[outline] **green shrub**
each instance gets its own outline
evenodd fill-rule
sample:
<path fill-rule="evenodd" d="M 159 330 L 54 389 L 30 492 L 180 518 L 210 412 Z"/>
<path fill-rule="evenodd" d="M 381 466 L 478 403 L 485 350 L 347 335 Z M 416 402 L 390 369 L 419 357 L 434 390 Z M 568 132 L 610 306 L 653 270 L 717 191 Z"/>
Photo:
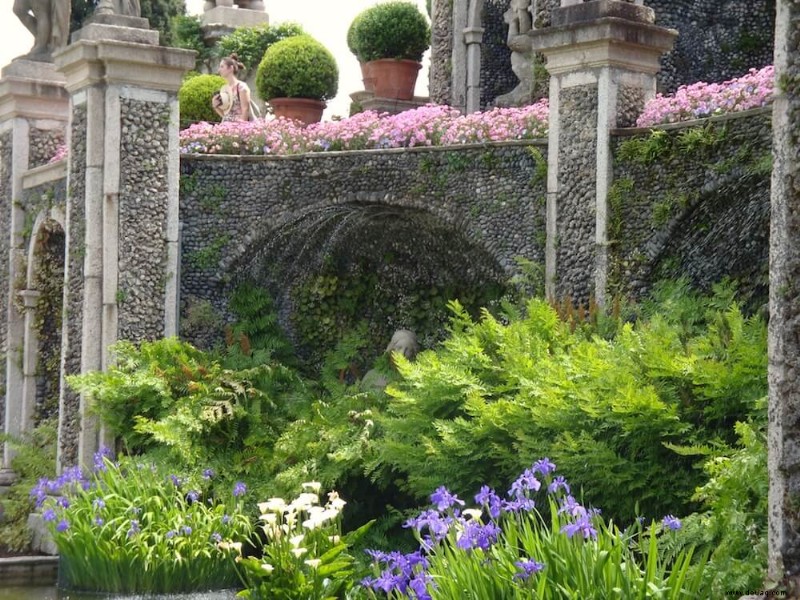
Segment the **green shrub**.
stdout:
<path fill-rule="evenodd" d="M 180 108 L 180 127 L 186 127 L 192 123 L 201 121 L 216 122 L 220 119 L 212 107 L 211 102 L 212 95 L 225 84 L 225 80 L 217 75 L 196 75 L 185 80 L 178 93 Z"/>
<path fill-rule="evenodd" d="M 174 18 L 172 23 L 173 37 L 173 43 L 175 47 L 197 51 L 195 70 L 199 72 L 203 70 L 203 67 L 211 67 L 210 63 L 214 55 L 213 49 L 205 44 L 200 17 L 193 15 L 179 15 Z"/>
<path fill-rule="evenodd" d="M 244 27 L 238 28 L 231 33 L 221 38 L 217 46 L 219 56 L 227 56 L 236 53 L 248 73 L 257 68 L 267 49 L 274 44 L 284 39 L 306 34 L 301 25 L 292 22 L 275 25 L 262 25 L 255 27 Z"/>
<path fill-rule="evenodd" d="M 361 62 L 387 58 L 421 61 L 423 55 L 430 45 L 431 30 L 427 20 L 415 5 L 409 2 L 393 1 L 373 6 L 361 12 L 351 24 L 352 33 L 348 32 L 348 46 Z"/>
<path fill-rule="evenodd" d="M 309 35 L 302 35 L 285 39 L 274 44 L 266 51 L 257 71 L 256 88 L 261 98 L 265 100 L 282 97 L 315 99 L 324 101 L 335 97 L 338 90 L 338 67 L 332 54 L 320 43 Z"/>

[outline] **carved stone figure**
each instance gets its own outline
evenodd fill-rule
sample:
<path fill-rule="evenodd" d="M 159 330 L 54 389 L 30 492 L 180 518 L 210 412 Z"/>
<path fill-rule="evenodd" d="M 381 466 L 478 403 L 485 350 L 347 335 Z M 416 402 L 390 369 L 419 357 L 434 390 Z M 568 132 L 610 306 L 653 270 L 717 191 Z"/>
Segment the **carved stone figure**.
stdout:
<path fill-rule="evenodd" d="M 14 0 L 13 12 L 34 37 L 34 45 L 31 50 L 24 58 L 37 61 L 52 62 L 52 52 L 68 43 L 71 8 L 71 0 Z"/>
<path fill-rule="evenodd" d="M 401 354 L 408 360 L 413 360 L 419 351 L 419 347 L 416 336 L 412 331 L 405 329 L 400 329 L 395 332 L 386 348 L 385 353 L 389 354 L 390 360 L 392 353 L 397 352 Z M 385 389 L 389 382 L 391 376 L 391 372 L 383 371 L 376 368 L 368 371 L 364 376 L 360 385 L 363 390 L 379 391 Z"/>
<path fill-rule="evenodd" d="M 126 16 L 141 17 L 141 11 L 140 0 L 101 0 L 95 11 L 96 14 L 114 14 Z"/>
<path fill-rule="evenodd" d="M 511 0 L 509 8 L 504 14 L 504 19 L 509 26 L 509 30 L 507 39 L 510 44 L 515 36 L 527 34 L 531 30 L 533 25 L 531 11 L 530 13 L 531 0 Z"/>

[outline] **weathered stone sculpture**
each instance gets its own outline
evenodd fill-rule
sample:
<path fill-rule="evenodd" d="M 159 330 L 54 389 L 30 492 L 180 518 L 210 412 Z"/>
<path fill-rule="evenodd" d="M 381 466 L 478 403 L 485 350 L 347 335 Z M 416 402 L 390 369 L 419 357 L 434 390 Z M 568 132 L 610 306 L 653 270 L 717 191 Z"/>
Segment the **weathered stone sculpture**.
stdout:
<path fill-rule="evenodd" d="M 385 353 L 389 355 L 391 362 L 391 357 L 394 352 L 401 353 L 407 360 L 413 360 L 419 351 L 419 347 L 416 336 L 414 332 L 406 329 L 400 329 L 395 332 L 386 348 Z M 369 370 L 364 376 L 360 384 L 363 390 L 378 391 L 385 389 L 389 382 L 391 376 L 389 372 L 375 368 Z"/>
<path fill-rule="evenodd" d="M 99 15 L 106 14 L 114 14 L 126 16 L 141 17 L 141 11 L 140 0 L 101 0 L 94 13 Z"/>
<path fill-rule="evenodd" d="M 15 14 L 34 37 L 34 45 L 31 50 L 24 58 L 37 61 L 52 62 L 52 52 L 68 43 L 71 8 L 70 0 L 15 0 L 13 10 Z"/>
<path fill-rule="evenodd" d="M 513 72 L 519 80 L 519 84 L 511 91 L 495 98 L 495 106 L 519 106 L 528 104 L 533 100 L 532 96 L 534 84 L 533 61 L 533 55 L 528 34 L 533 29 L 534 23 L 533 16 L 536 12 L 536 5 L 531 6 L 531 0 L 511 0 L 510 6 L 503 16 L 509 27 L 507 39 L 507 44 L 511 51 L 511 66 Z"/>

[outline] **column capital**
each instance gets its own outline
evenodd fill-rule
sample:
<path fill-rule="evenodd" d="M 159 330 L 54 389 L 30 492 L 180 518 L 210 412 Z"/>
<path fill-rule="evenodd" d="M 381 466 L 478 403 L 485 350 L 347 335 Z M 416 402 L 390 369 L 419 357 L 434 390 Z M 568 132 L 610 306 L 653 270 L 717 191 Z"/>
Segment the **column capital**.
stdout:
<path fill-rule="evenodd" d="M 56 68 L 66 76 L 66 89 L 71 93 L 93 85 L 102 84 L 128 85 L 146 89 L 169 91 L 176 91 L 180 88 L 184 73 L 195 66 L 195 51 L 132 42 L 113 40 L 88 40 L 82 39 L 65 48 L 54 56 Z"/>
<path fill-rule="evenodd" d="M 543 53 L 547 60 L 547 69 L 551 76 L 595 67 L 614 67 L 653 75 L 660 71 L 660 57 L 671 49 L 679 32 L 645 22 L 605 16 L 592 20 L 578 21 L 559 26 L 534 31 L 530 33 L 533 50 Z M 634 8 L 645 8 L 630 4 L 616 2 Z M 579 8 L 587 5 L 576 5 L 568 8 Z"/>
<path fill-rule="evenodd" d="M 39 299 L 41 295 L 41 292 L 37 290 L 27 289 L 18 292 L 18 294 L 23 301 L 24 307 L 27 310 L 32 310 L 36 308 Z"/>
<path fill-rule="evenodd" d="M 2 69 L 2 77 L 0 81 L 0 122 L 15 117 L 34 119 L 52 119 L 66 122 L 69 117 L 69 96 L 65 88 L 65 77 L 56 70 L 52 64 L 22 59 L 17 59 Z"/>
<path fill-rule="evenodd" d="M 480 27 L 468 27 L 463 30 L 465 43 L 468 45 L 475 44 L 480 44 L 482 41 L 482 37 L 485 29 Z"/>

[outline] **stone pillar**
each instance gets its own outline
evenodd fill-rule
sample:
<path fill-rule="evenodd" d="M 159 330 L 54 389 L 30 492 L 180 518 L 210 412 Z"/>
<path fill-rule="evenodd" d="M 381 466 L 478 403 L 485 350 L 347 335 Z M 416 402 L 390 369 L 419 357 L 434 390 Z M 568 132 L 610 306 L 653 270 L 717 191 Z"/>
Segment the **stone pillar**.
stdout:
<path fill-rule="evenodd" d="M 252 27 L 269 25 L 269 16 L 264 10 L 264 5 L 262 1 L 253 2 L 246 8 L 242 7 L 236 8 L 232 6 L 232 0 L 217 0 L 216 5 L 207 2 L 201 21 L 204 41 L 207 46 L 213 46 L 224 36 L 232 32 L 238 27 Z"/>
<path fill-rule="evenodd" d="M 796 598 L 800 590 L 800 448 L 800 294 L 800 164 L 800 143 L 797 136 L 800 128 L 800 41 L 796 34 L 796 25 L 800 20 L 800 6 L 794 0 L 778 0 L 776 8 L 775 61 L 775 98 L 773 106 L 773 166 L 771 188 L 769 339 L 769 395 L 768 460 L 770 477 L 769 500 L 769 578 L 786 586 L 787 597 Z"/>
<path fill-rule="evenodd" d="M 28 169 L 48 163 L 59 144 L 63 143 L 69 112 L 69 99 L 65 89 L 63 76 L 54 69 L 52 64 L 19 59 L 2 69 L 0 81 L 0 252 L 7 267 L 0 270 L 0 313 L 5 317 L 0 320 L 0 344 L 6 367 L 0 371 L 0 384 L 5 390 L 5 398 L 0 415 L 6 433 L 17 436 L 25 431 L 26 425 L 23 390 L 23 358 L 24 316 L 19 309 L 16 294 L 21 291 L 20 282 L 25 280 L 26 249 L 23 245 L 23 233 L 26 216 L 22 202 L 23 176 Z M 12 453 L 10 446 L 5 443 L 0 473 L 0 479 L 8 478 Z"/>
<path fill-rule="evenodd" d="M 451 68 L 451 88 L 450 105 L 462 112 L 466 112 L 467 68 L 467 47 L 463 35 L 464 30 L 468 28 L 468 13 L 470 0 L 454 0 L 452 4 L 452 30 L 456 38 L 452 45 Z"/>
<path fill-rule="evenodd" d="M 552 12 L 552 28 L 531 31 L 532 49 L 545 55 L 550 76 L 550 106 L 547 199 L 546 293 L 553 298 L 570 297 L 574 302 L 585 304 L 593 296 L 600 305 L 605 301 L 607 281 L 607 250 L 608 192 L 611 185 L 612 165 L 609 142 L 611 128 L 632 125 L 647 100 L 655 95 L 660 56 L 672 48 L 677 32 L 655 26 L 653 9 L 615 0 L 596 0 L 568 5 L 568 0 L 562 0 L 562 6 Z"/>
<path fill-rule="evenodd" d="M 148 29 L 146 19 L 105 15 L 103 21 L 91 23 L 73 35 L 73 43 L 54 57 L 71 97 L 70 148 L 67 181 L 65 312 L 62 346 L 62 381 L 59 411 L 60 419 L 59 465 L 89 464 L 101 441 L 101 433 L 87 412 L 86 398 L 79 397 L 64 385 L 64 376 L 107 368 L 112 362 L 108 346 L 121 339 L 138 341 L 172 335 L 177 332 L 178 204 L 179 159 L 177 94 L 183 74 L 194 66 L 194 52 L 158 46 L 158 32 Z"/>
<path fill-rule="evenodd" d="M 467 69 L 466 92 L 466 105 L 465 109 L 467 113 L 480 111 L 481 87 L 480 77 L 481 67 L 481 45 L 484 29 L 480 27 L 469 27 L 464 30 L 464 38 L 467 49 Z"/>
<path fill-rule="evenodd" d="M 431 56 L 429 74 L 429 93 L 431 102 L 438 104 L 451 104 L 451 61 L 453 50 L 453 3 L 447 0 L 432 0 L 431 35 Z"/>

